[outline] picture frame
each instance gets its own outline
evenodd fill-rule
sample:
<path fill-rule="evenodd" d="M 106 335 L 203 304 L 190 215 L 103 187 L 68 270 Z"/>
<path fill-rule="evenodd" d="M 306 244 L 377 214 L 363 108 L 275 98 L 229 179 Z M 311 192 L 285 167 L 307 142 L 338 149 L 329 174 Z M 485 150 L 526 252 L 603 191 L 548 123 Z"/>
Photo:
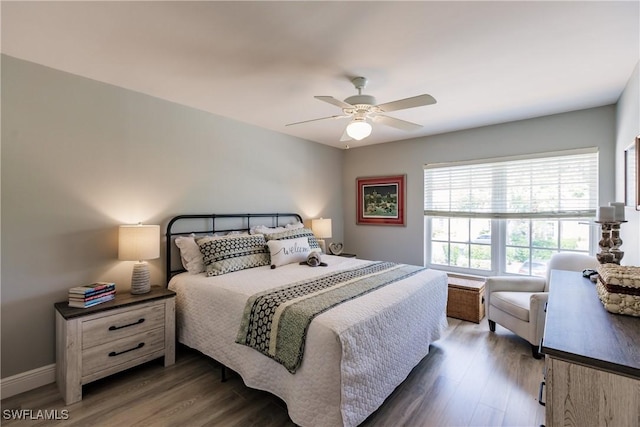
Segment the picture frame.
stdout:
<path fill-rule="evenodd" d="M 406 206 L 406 175 L 390 175 L 392 176 L 369 177 L 360 177 L 356 179 L 357 225 L 378 225 L 405 226 Z"/>
<path fill-rule="evenodd" d="M 636 210 L 640 210 L 640 174 L 638 173 L 640 170 L 640 135 L 635 138 L 635 142 L 624 151 L 624 163 L 625 185 L 625 205 L 634 207 Z"/>

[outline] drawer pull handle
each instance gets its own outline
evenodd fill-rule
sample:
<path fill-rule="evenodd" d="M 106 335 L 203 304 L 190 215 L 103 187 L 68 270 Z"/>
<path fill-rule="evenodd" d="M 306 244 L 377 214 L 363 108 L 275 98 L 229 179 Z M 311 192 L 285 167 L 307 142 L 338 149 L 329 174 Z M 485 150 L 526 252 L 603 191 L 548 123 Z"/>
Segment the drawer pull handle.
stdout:
<path fill-rule="evenodd" d="M 546 384 L 543 380 L 540 384 L 538 400 L 540 405 L 545 406 L 546 406 L 546 404 L 543 400 L 543 394 L 544 388 Z"/>
<path fill-rule="evenodd" d="M 142 324 L 145 320 L 146 319 L 142 318 L 137 321 L 132 323 L 121 326 L 110 326 L 108 330 L 111 331 L 113 331 L 140 324 Z"/>
<path fill-rule="evenodd" d="M 142 342 L 137 345 L 137 346 L 120 352 L 116 352 L 114 351 L 109 353 L 108 355 L 109 357 L 113 357 L 132 351 L 139 349 L 143 347 L 144 347 L 144 342 Z"/>

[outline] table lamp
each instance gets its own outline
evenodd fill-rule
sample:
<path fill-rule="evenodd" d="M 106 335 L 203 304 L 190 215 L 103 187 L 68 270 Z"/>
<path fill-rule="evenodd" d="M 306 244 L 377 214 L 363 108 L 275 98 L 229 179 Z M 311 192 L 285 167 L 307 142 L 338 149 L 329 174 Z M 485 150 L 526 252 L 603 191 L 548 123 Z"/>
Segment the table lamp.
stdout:
<path fill-rule="evenodd" d="M 317 238 L 318 242 L 323 253 L 327 253 L 324 238 L 332 238 L 332 223 L 331 219 L 326 219 L 320 218 L 318 219 L 313 219 L 311 226 L 313 232 Z"/>
<path fill-rule="evenodd" d="M 150 276 L 149 267 L 145 260 L 160 258 L 160 236 L 159 225 L 139 225 L 121 225 L 119 228 L 119 242 L 118 259 L 129 261 L 138 261 L 134 264 L 131 285 L 131 294 L 142 294 L 150 292 Z"/>

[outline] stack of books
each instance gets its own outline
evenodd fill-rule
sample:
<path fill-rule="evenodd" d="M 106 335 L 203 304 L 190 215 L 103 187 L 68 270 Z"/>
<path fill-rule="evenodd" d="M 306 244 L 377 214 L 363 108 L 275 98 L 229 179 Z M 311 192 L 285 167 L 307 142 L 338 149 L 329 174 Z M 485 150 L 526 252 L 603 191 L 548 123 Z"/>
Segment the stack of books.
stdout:
<path fill-rule="evenodd" d="M 74 287 L 69 290 L 69 307 L 86 308 L 108 301 L 113 300 L 116 292 L 115 283 L 107 282 L 96 282 L 90 285 Z"/>

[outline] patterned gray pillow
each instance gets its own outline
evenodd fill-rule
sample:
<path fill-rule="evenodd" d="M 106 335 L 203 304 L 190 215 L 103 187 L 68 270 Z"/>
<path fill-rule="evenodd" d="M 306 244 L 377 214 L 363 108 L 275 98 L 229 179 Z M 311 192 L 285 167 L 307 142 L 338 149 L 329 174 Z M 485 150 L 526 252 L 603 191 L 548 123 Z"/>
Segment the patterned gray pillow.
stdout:
<path fill-rule="evenodd" d="M 215 276 L 244 269 L 262 266 L 269 265 L 270 261 L 269 254 L 265 239 L 263 235 L 239 235 L 213 239 L 202 239 L 197 242 L 203 255 L 203 259 L 205 266 L 205 271 L 208 276 Z"/>
<path fill-rule="evenodd" d="M 277 233 L 269 234 L 265 236 L 266 240 L 277 240 L 294 239 L 302 237 L 308 237 L 309 245 L 311 249 L 319 249 L 320 247 L 314 234 L 312 230 L 307 228 L 302 228 L 298 229 L 287 230 L 282 232 Z"/>

